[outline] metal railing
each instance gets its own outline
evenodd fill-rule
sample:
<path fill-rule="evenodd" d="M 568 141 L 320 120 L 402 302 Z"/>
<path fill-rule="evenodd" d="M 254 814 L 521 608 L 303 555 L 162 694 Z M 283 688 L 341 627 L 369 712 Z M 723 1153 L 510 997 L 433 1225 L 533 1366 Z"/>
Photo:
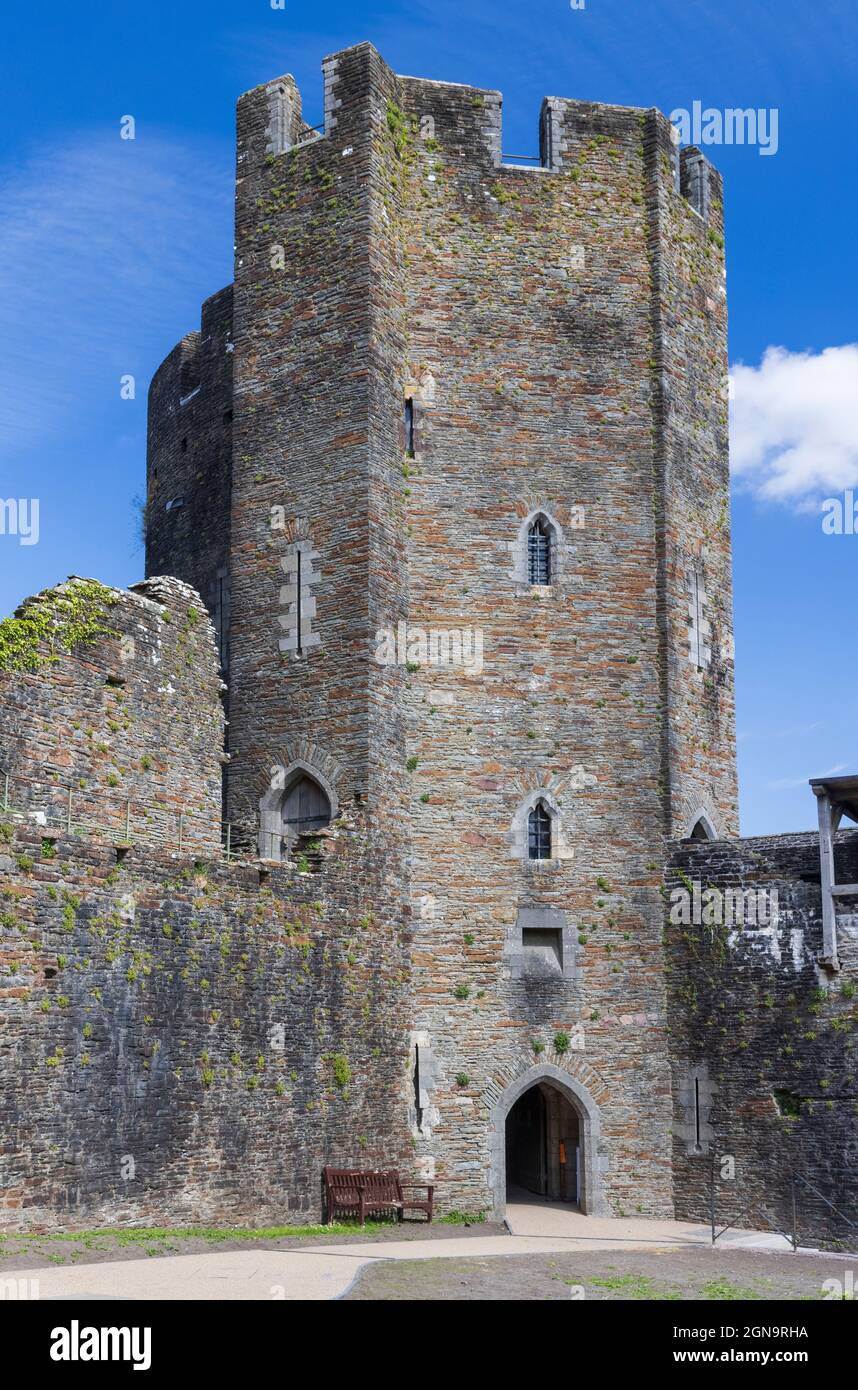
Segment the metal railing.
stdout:
<path fill-rule="evenodd" d="M 783 1225 L 772 1219 L 767 1211 L 762 1210 L 756 1197 L 743 1206 L 735 1217 L 718 1229 L 717 1212 L 717 1193 L 715 1177 L 716 1164 L 725 1156 L 719 1155 L 713 1150 L 710 1172 L 710 1214 L 711 1240 L 713 1246 L 728 1230 L 740 1228 L 740 1223 L 750 1216 L 761 1222 L 761 1228 L 783 1236 L 791 1244 L 794 1254 L 799 1248 L 799 1223 L 804 1214 L 800 1212 L 799 1199 L 799 1185 L 817 1198 L 851 1230 L 858 1231 L 858 1224 L 849 1217 L 803 1174 L 787 1161 L 780 1175 L 789 1177 L 790 1205 L 790 1229 L 784 1230 Z M 768 1170 L 776 1180 L 778 1170 Z"/>
<path fill-rule="evenodd" d="M 138 845 L 160 846 L 181 854 L 223 857 L 228 863 L 236 860 L 288 862 L 301 873 L 318 870 L 321 861 L 312 837 L 295 837 L 221 819 L 212 814 L 212 808 L 123 795 L 98 786 L 62 784 L 49 775 L 41 778 L 23 777 L 0 768 L 0 821 L 48 832 L 42 838 L 53 839 L 59 834 L 113 845 L 118 851 Z"/>

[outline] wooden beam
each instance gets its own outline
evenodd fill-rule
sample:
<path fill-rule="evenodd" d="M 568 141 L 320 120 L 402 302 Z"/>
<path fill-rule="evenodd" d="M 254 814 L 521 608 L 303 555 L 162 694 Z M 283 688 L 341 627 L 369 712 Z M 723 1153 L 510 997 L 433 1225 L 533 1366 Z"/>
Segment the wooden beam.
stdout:
<path fill-rule="evenodd" d="M 828 795 L 815 790 L 817 794 L 823 925 L 823 947 L 819 961 L 833 970 L 838 969 L 835 901 L 833 891 L 835 884 L 832 825 L 833 821 L 832 806 Z"/>

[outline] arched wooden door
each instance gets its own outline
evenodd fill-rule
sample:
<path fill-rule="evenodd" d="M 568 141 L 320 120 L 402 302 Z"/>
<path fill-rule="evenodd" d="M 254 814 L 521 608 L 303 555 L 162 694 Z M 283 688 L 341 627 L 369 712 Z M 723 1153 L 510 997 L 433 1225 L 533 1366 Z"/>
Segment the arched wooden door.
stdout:
<path fill-rule="evenodd" d="M 301 776 L 285 793 L 282 805 L 283 832 L 291 838 L 310 834 L 329 824 L 331 810 L 328 798 L 321 786 L 308 776 Z"/>

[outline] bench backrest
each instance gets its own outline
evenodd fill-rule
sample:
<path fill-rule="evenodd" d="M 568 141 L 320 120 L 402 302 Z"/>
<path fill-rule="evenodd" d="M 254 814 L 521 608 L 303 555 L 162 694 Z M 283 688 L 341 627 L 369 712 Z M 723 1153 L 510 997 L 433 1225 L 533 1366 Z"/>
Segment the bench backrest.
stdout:
<path fill-rule="evenodd" d="M 394 1170 L 353 1170 L 325 1167 L 323 1173 L 326 1186 L 339 1196 L 346 1196 L 357 1203 L 359 1192 L 363 1191 L 365 1195 L 376 1200 L 402 1201 L 402 1194 L 398 1172 Z"/>
<path fill-rule="evenodd" d="M 328 1188 L 340 1194 L 346 1193 L 353 1194 L 356 1201 L 363 1174 L 356 1170 L 337 1169 L 326 1167 L 324 1171 L 324 1179 Z"/>
<path fill-rule="evenodd" d="M 370 1200 L 395 1201 L 401 1200 L 401 1192 L 398 1176 L 395 1170 L 378 1170 L 362 1174 L 363 1191 Z"/>

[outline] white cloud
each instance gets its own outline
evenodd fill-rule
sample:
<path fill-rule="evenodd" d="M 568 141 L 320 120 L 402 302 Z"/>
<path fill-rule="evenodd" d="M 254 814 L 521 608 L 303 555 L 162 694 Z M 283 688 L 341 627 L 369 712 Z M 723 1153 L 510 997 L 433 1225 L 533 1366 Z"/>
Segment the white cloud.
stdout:
<path fill-rule="evenodd" d="M 3 318 L 3 351 L 0 355 L 0 449 L 7 454 L 25 450 L 95 417 L 107 398 L 118 397 L 120 375 L 128 371 L 138 376 L 138 395 L 147 387 L 149 374 L 173 343 L 170 339 L 199 326 L 199 301 L 230 280 L 232 186 L 228 150 L 206 145 L 194 148 L 139 129 L 136 141 L 120 141 L 118 122 L 111 134 L 82 135 L 51 147 L 6 174 L 0 183 L 0 302 Z"/>
<path fill-rule="evenodd" d="M 788 790 L 798 788 L 808 787 L 811 779 L 810 776 L 778 779 L 767 784 L 770 790 Z M 842 763 L 833 766 L 823 773 L 815 776 L 824 778 L 837 776 L 847 770 L 848 764 Z"/>
<path fill-rule="evenodd" d="M 858 484 L 858 343 L 813 352 L 791 352 L 781 347 L 768 347 L 758 368 L 739 364 L 731 370 L 730 437 L 732 472 L 737 483 L 761 499 L 789 504 L 798 510 L 815 509 L 823 498 Z"/>

